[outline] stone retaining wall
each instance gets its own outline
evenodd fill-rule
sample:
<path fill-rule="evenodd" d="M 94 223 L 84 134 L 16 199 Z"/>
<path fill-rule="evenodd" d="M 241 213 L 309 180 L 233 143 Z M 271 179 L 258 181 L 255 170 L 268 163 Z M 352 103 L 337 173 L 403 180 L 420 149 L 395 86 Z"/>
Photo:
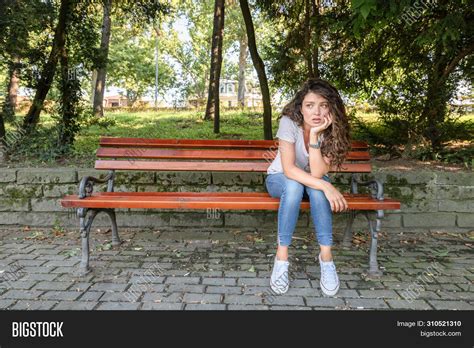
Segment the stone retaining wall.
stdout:
<path fill-rule="evenodd" d="M 383 224 L 384 228 L 441 228 L 466 231 L 474 228 L 474 174 L 469 172 L 454 173 L 441 171 L 398 171 L 382 169 L 375 169 L 372 175 L 385 183 L 386 196 L 402 200 L 402 210 L 387 212 Z M 16 168 L 12 169 L 0 168 L 0 226 L 23 225 L 41 227 L 59 226 L 68 227 L 78 226 L 78 220 L 73 209 L 63 209 L 58 202 L 63 195 L 77 193 L 78 181 L 85 175 L 98 176 L 106 172 L 85 169 L 43 168 Z M 196 173 L 174 172 L 119 172 L 116 181 L 115 191 L 211 191 L 264 192 L 264 173 L 232 173 L 210 172 Z M 248 211 L 157 211 L 118 209 L 117 216 L 119 227 L 197 227 L 207 228 L 223 226 L 232 228 L 247 227 L 262 227 L 276 229 L 277 212 Z M 344 192 L 348 192 L 349 175 L 338 174 L 331 177 L 334 184 Z M 298 226 L 309 228 L 312 224 L 309 213 L 305 211 L 300 214 Z M 99 215 L 93 226 L 108 226 L 107 215 Z M 335 219 L 335 228 L 342 228 L 345 220 L 344 214 L 336 214 Z M 367 225 L 359 216 L 354 227 L 358 228 Z M 95 191 L 105 190 L 105 185 L 96 185 Z"/>

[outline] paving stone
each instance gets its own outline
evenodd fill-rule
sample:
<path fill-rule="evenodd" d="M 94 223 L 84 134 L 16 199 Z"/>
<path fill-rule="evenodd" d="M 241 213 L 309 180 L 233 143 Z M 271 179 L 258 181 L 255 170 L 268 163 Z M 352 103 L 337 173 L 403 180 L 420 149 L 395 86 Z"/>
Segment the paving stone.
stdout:
<path fill-rule="evenodd" d="M 74 301 L 61 301 L 57 306 L 52 309 L 57 310 L 91 310 L 96 306 L 97 306 L 98 302 L 75 301 Z"/>
<path fill-rule="evenodd" d="M 132 297 L 128 292 L 107 292 L 100 298 L 100 302 L 136 302 L 136 300 L 140 298 L 142 294 L 141 292 L 137 293 L 134 293 Z"/>
<path fill-rule="evenodd" d="M 428 300 L 428 301 L 435 309 L 440 310 L 473 310 L 474 306 L 470 304 L 467 302 L 459 300 L 454 301 L 444 300 Z"/>
<path fill-rule="evenodd" d="M 57 274 L 66 274 L 70 276 L 71 275 L 78 271 L 78 268 L 74 267 L 56 267 L 50 271 L 50 273 Z"/>
<path fill-rule="evenodd" d="M 391 308 L 396 309 L 403 309 L 424 310 L 429 310 L 433 308 L 425 301 L 423 300 L 414 300 L 410 301 L 406 300 L 400 300 L 388 299 L 387 302 Z"/>
<path fill-rule="evenodd" d="M 205 289 L 205 286 L 203 285 L 180 284 L 170 284 L 167 289 L 168 292 L 179 292 L 200 293 L 204 293 Z"/>
<path fill-rule="evenodd" d="M 51 273 L 56 267 L 51 266 L 51 267 L 44 266 L 38 267 L 32 267 L 29 266 L 21 268 L 23 269 L 21 270 L 25 272 L 28 274 L 38 274 L 36 273 L 44 274 Z"/>
<path fill-rule="evenodd" d="M 269 308 L 269 306 L 263 305 L 228 305 L 228 310 L 244 311 L 263 310 L 268 310 Z"/>
<path fill-rule="evenodd" d="M 165 278 L 164 276 L 158 277 L 146 276 L 148 275 L 143 275 L 137 276 L 135 275 L 130 278 L 130 283 L 135 284 L 150 283 L 157 284 L 161 284 L 165 282 Z"/>
<path fill-rule="evenodd" d="M 100 303 L 96 310 L 137 310 L 142 305 L 141 303 L 125 302 L 103 302 L 105 303 Z"/>
<path fill-rule="evenodd" d="M 47 281 L 43 281 L 39 283 L 34 287 L 34 290 L 67 290 L 72 284 L 72 282 L 67 282 Z"/>
<path fill-rule="evenodd" d="M 219 285 L 234 286 L 237 284 L 237 280 L 234 278 L 203 278 L 202 280 L 202 284 L 209 285 Z"/>
<path fill-rule="evenodd" d="M 432 299 L 460 299 L 468 301 L 474 301 L 474 292 L 463 292 L 465 291 L 457 292 L 449 292 L 441 291 L 436 294 L 440 296 L 431 298 Z"/>
<path fill-rule="evenodd" d="M 80 262 L 80 260 L 78 259 L 76 260 L 56 260 L 50 261 L 44 264 L 44 267 L 61 267 L 74 266 L 79 264 Z"/>
<path fill-rule="evenodd" d="M 347 299 L 346 301 L 348 305 L 352 308 L 357 309 L 387 309 L 389 308 L 385 301 L 381 299 Z"/>
<path fill-rule="evenodd" d="M 162 303 L 166 302 L 175 303 L 182 302 L 183 300 L 184 295 L 181 293 L 145 293 L 142 299 L 143 302 L 147 302 Z"/>
<path fill-rule="evenodd" d="M 306 301 L 306 305 L 312 307 L 329 307 L 344 306 L 344 300 L 339 298 L 318 297 L 306 297 L 305 299 Z"/>
<path fill-rule="evenodd" d="M 200 278 L 198 277 L 168 277 L 165 283 L 168 284 L 199 284 L 200 282 Z"/>
<path fill-rule="evenodd" d="M 214 294 L 212 293 L 221 294 L 240 294 L 242 293 L 242 289 L 241 287 L 221 286 L 207 286 L 206 289 L 206 293 Z"/>
<path fill-rule="evenodd" d="M 229 304 L 240 304 L 244 305 L 253 304 L 262 304 L 262 298 L 257 296 L 236 295 L 225 295 L 223 302 Z"/>
<path fill-rule="evenodd" d="M 81 297 L 77 299 L 80 301 L 91 301 L 96 302 L 106 293 L 102 291 L 88 291 L 84 293 L 83 293 Z"/>
<path fill-rule="evenodd" d="M 125 284 L 107 283 L 95 283 L 91 288 L 91 290 L 96 291 L 125 291 L 128 286 L 129 288 L 129 284 Z"/>
<path fill-rule="evenodd" d="M 37 281 L 23 281 L 20 280 L 16 281 L 12 281 L 5 284 L 7 288 L 11 289 L 28 290 L 30 289 L 37 284 Z"/>
<path fill-rule="evenodd" d="M 42 299 L 57 300 L 63 300 L 72 301 L 77 299 L 81 294 L 81 292 L 73 291 L 49 291 L 44 293 L 41 297 Z"/>
<path fill-rule="evenodd" d="M 91 283 L 81 282 L 77 282 L 79 283 L 74 283 L 70 288 L 69 290 L 74 291 L 84 292 L 88 290 L 93 284 Z"/>
<path fill-rule="evenodd" d="M 238 278 L 242 277 L 243 278 L 247 278 L 256 277 L 256 273 L 252 272 L 242 271 L 225 271 L 224 273 L 224 277 L 234 277 Z"/>
<path fill-rule="evenodd" d="M 183 302 L 188 303 L 220 303 L 222 300 L 223 295 L 217 294 L 192 294 L 188 293 L 184 295 Z"/>
<path fill-rule="evenodd" d="M 358 298 L 360 297 L 357 291 L 356 290 L 340 289 L 336 295 L 334 296 L 337 298 Z"/>
<path fill-rule="evenodd" d="M 399 294 L 392 290 L 359 290 L 360 296 L 362 298 L 400 298 Z"/>
<path fill-rule="evenodd" d="M 144 302 L 142 306 L 141 310 L 181 310 L 184 308 L 184 304 L 180 303 L 162 303 Z"/>
<path fill-rule="evenodd" d="M 48 274 L 36 273 L 32 273 L 26 275 L 22 278 L 19 280 L 32 281 L 51 281 L 58 277 L 58 275 L 56 274 Z"/>
<path fill-rule="evenodd" d="M 40 295 L 43 294 L 43 291 L 31 290 L 10 290 L 3 294 L 2 293 L 2 297 L 8 299 L 18 299 L 33 300 L 39 298 Z"/>
<path fill-rule="evenodd" d="M 242 286 L 268 286 L 269 280 L 265 278 L 239 278 L 237 282 L 237 285 Z"/>
<path fill-rule="evenodd" d="M 15 305 L 10 308 L 10 309 L 15 310 L 51 310 L 57 303 L 57 301 L 31 301 L 19 300 Z"/>
<path fill-rule="evenodd" d="M 186 304 L 185 308 L 183 309 L 188 310 L 226 310 L 226 305 L 224 304 Z"/>
<path fill-rule="evenodd" d="M 304 306 L 305 304 L 302 296 L 287 296 L 285 295 L 281 296 L 275 295 L 273 296 L 265 296 L 264 298 L 264 302 L 262 303 L 274 306 L 282 305 L 283 306 L 287 305 L 300 306 Z"/>
<path fill-rule="evenodd" d="M 276 311 L 285 310 L 293 311 L 296 310 L 311 310 L 311 308 L 310 307 L 294 306 L 283 306 L 277 305 L 279 306 L 272 306 L 274 305 L 270 306 L 270 310 Z"/>
<path fill-rule="evenodd" d="M 17 300 L 7 299 L 0 299 L 0 309 L 6 309 L 13 305 L 16 301 Z"/>

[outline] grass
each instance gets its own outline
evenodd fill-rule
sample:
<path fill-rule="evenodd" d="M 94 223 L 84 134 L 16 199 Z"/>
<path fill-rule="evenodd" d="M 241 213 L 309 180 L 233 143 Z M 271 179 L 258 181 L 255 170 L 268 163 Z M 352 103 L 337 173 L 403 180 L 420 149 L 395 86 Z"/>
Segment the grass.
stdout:
<path fill-rule="evenodd" d="M 263 139 L 263 118 L 261 114 L 254 113 L 226 112 L 221 113 L 220 124 L 220 134 L 214 134 L 213 129 L 213 121 L 203 121 L 203 113 L 187 111 L 177 113 L 172 111 L 158 112 L 147 111 L 134 113 L 120 112 L 109 113 L 105 115 L 116 121 L 115 125 L 105 129 L 98 126 L 91 126 L 77 137 L 75 148 L 78 153 L 94 154 L 101 136 L 126 137 L 161 138 L 217 139 Z M 277 123 L 274 119 L 273 126 Z"/>
<path fill-rule="evenodd" d="M 76 137 L 73 154 L 68 158 L 63 160 L 60 164 L 73 166 L 79 164 L 87 166 L 93 165 L 95 154 L 101 136 L 126 137 L 161 138 L 217 139 L 263 139 L 263 118 L 262 113 L 249 111 L 221 111 L 220 134 L 213 133 L 213 121 L 203 121 L 203 112 L 189 111 L 142 111 L 138 112 L 116 111 L 110 111 L 105 114 L 107 119 L 112 120 L 113 124 L 105 128 L 98 125 L 92 125 L 81 130 Z M 53 159 L 49 160 L 47 154 L 41 158 L 37 156 L 17 156 L 13 161 L 18 162 L 26 160 L 35 165 L 44 165 L 57 164 Z M 46 133 L 54 127 L 56 121 L 48 114 L 41 114 L 40 128 Z M 277 113 L 274 114 L 272 123 L 274 135 L 278 127 Z M 11 124 L 7 130 L 13 131 Z M 19 123 L 23 116 L 18 116 Z M 30 149 L 30 153 L 35 152 Z"/>
<path fill-rule="evenodd" d="M 53 133 L 49 131 L 54 127 L 56 122 L 49 114 L 41 114 L 40 128 L 43 132 L 43 141 L 36 139 L 37 144 L 31 144 L 24 149 L 23 153 L 13 157 L 13 162 L 27 162 L 33 165 L 43 165 L 84 166 L 89 167 L 93 166 L 100 136 L 127 137 L 160 138 L 218 139 L 263 139 L 263 117 L 261 112 L 253 111 L 245 111 L 225 110 L 221 111 L 220 134 L 213 133 L 213 121 L 203 121 L 203 111 L 142 111 L 134 112 L 117 110 L 106 112 L 106 119 L 111 120 L 113 124 L 103 127 L 95 124 L 81 130 L 75 140 L 73 155 L 58 162 L 46 153 L 40 153 L 48 149 L 42 142 L 46 143 Z M 376 122 L 378 115 L 374 113 L 365 113 L 359 112 L 357 116 L 370 123 Z M 278 124 L 277 119 L 279 112 L 273 112 L 273 134 L 277 132 Z M 474 120 L 474 113 L 462 116 L 463 120 Z M 19 115 L 17 120 L 21 122 L 23 116 Z M 12 125 L 8 125 L 10 131 L 13 131 Z M 49 139 L 53 144 L 54 139 Z"/>

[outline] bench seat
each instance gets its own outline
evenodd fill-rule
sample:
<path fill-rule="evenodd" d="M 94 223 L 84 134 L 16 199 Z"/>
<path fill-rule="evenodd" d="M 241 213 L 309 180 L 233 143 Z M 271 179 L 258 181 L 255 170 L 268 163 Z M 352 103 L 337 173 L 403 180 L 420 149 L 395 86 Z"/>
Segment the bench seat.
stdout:
<path fill-rule="evenodd" d="M 268 193 L 212 192 L 106 192 L 104 193 L 94 193 L 85 199 L 80 199 L 78 195 L 69 195 L 64 197 L 62 201 L 65 208 L 118 208 L 183 209 L 195 209 L 218 208 L 228 210 L 279 210 L 279 198 L 272 198 Z M 382 201 L 364 194 L 344 194 L 350 209 L 359 210 L 392 210 L 400 208 L 400 202 L 392 199 L 387 198 Z M 310 206 L 308 199 L 303 199 L 301 209 L 308 210 Z"/>

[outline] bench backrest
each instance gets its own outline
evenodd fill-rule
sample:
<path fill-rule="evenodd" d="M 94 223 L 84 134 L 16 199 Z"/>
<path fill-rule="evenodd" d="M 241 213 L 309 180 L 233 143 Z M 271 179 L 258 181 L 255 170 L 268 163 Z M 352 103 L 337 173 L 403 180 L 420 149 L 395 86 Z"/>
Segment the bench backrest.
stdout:
<path fill-rule="evenodd" d="M 97 152 L 98 159 L 95 164 L 95 168 L 101 170 L 179 171 L 208 171 L 265 172 L 276 155 L 278 150 L 278 141 L 274 140 L 205 140 L 183 139 L 157 139 L 101 137 L 100 146 Z M 345 162 L 339 172 L 367 173 L 371 171 L 370 158 L 367 143 L 358 141 L 354 141 Z"/>

